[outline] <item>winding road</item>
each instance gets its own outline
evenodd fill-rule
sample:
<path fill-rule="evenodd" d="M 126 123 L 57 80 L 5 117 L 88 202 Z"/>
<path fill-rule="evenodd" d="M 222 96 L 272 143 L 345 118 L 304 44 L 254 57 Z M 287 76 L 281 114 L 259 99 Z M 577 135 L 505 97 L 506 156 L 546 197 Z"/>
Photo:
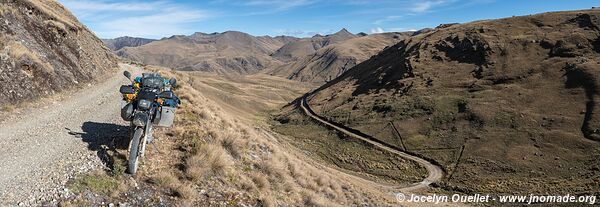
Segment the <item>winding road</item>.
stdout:
<path fill-rule="evenodd" d="M 422 166 L 425 167 L 428 172 L 428 177 L 427 177 L 419 183 L 415 183 L 409 186 L 397 188 L 399 189 L 397 190 L 409 192 L 428 188 L 431 183 L 442 180 L 444 173 L 440 166 L 437 165 L 419 157 L 405 153 L 405 152 L 392 148 L 372 139 L 366 137 L 339 126 L 324 119 L 318 115 L 312 110 L 308 104 L 307 99 L 308 95 L 305 95 L 300 101 L 300 107 L 305 114 L 317 121 L 341 132 L 349 136 L 362 140 L 371 144 L 386 151 L 393 153 L 399 156 L 416 162 Z"/>

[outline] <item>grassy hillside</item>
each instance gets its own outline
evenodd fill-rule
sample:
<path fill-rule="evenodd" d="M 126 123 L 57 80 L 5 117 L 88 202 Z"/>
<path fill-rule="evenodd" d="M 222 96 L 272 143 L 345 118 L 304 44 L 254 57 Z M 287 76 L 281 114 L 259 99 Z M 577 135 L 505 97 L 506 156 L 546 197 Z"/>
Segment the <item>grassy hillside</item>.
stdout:
<path fill-rule="evenodd" d="M 336 167 L 316 161 L 288 143 L 287 138 L 266 129 L 264 120 L 254 118 L 263 116 L 267 111 L 277 109 L 287 102 L 284 98 L 297 96 L 305 92 L 304 83 L 290 81 L 282 78 L 260 76 L 239 78 L 233 77 L 228 78 L 189 72 L 175 72 L 163 69 L 147 68 L 161 73 L 168 77 L 177 77 L 179 85 L 175 90 L 184 102 L 177 111 L 174 129 L 158 129 L 155 133 L 155 145 L 149 145 L 140 170 L 134 177 L 124 173 L 128 143 L 127 126 L 114 126 L 116 133 L 103 136 L 121 137 L 114 142 L 101 146 L 107 154 L 107 170 L 77 176 L 69 182 L 68 188 L 73 194 L 60 202 L 64 206 L 83 206 L 124 203 L 128 205 L 173 206 L 270 206 L 294 205 L 315 206 L 355 206 L 359 205 L 386 206 L 395 204 L 394 196 L 386 189 L 342 172 Z M 404 168 L 412 169 L 415 164 L 403 160 L 389 158 Z M 278 87 L 272 93 L 259 92 L 259 87 Z M 394 176 L 408 177 L 397 172 Z M 418 179 L 412 176 L 410 182 Z M 281 100 L 272 96 L 282 96 Z"/>
<path fill-rule="evenodd" d="M 485 193 L 565 193 L 587 194 L 599 192 L 600 146 L 598 117 L 595 112 L 600 61 L 600 10 L 595 10 L 550 13 L 446 26 L 405 40 L 383 51 L 321 87 L 310 98 L 309 103 L 315 111 L 331 120 L 354 128 L 408 151 L 440 162 L 449 174 L 439 186 L 446 190 Z M 296 126 L 298 110 L 291 106 L 284 109 L 277 119 L 289 127 Z"/>

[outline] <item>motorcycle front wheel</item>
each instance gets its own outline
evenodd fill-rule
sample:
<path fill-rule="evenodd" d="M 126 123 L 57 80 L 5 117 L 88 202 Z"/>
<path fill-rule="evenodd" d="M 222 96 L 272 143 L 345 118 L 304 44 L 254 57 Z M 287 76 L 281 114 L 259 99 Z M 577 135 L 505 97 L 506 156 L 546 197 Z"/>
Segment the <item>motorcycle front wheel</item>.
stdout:
<path fill-rule="evenodd" d="M 128 171 L 131 174 L 135 174 L 138 168 L 139 154 L 141 140 L 144 130 L 142 127 L 137 127 L 134 133 L 131 141 L 129 147 Z"/>

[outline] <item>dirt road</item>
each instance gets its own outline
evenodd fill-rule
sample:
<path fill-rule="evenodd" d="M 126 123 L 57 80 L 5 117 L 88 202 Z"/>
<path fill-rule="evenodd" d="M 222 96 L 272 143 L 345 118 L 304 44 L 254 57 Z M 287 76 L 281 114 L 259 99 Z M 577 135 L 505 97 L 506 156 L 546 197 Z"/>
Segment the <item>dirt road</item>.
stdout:
<path fill-rule="evenodd" d="M 55 204 L 54 199 L 70 194 L 64 186 L 67 180 L 75 174 L 88 171 L 94 169 L 107 167 L 101 158 L 105 155 L 107 146 L 117 138 L 122 138 L 127 124 L 120 119 L 119 113 L 120 95 L 118 91 L 119 86 L 128 82 L 122 75 L 122 70 L 142 71 L 141 69 L 126 65 L 121 65 L 121 70 L 105 81 L 74 93 L 64 100 L 58 101 L 40 108 L 30 109 L 20 114 L 17 118 L 4 121 L 0 126 L 0 206 L 15 205 L 24 205 Z"/>
<path fill-rule="evenodd" d="M 406 153 L 392 148 L 380 143 L 345 129 L 334 124 L 328 121 L 323 119 L 312 111 L 306 99 L 307 96 L 304 96 L 301 100 L 300 106 L 304 113 L 316 120 L 343 133 L 355 138 L 360 139 L 389 152 L 396 154 L 404 158 L 415 161 L 421 165 L 426 168 L 429 173 L 428 177 L 419 183 L 415 183 L 410 186 L 403 186 L 396 189 L 402 191 L 414 191 L 427 188 L 431 183 L 438 181 L 443 177 L 443 173 L 442 169 L 438 166 L 428 161 L 423 159 Z"/>

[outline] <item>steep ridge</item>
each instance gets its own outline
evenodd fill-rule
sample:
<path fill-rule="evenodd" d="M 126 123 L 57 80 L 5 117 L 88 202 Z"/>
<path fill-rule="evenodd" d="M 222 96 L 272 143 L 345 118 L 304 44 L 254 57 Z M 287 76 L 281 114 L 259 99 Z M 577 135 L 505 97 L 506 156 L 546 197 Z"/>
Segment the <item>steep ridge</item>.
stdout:
<path fill-rule="evenodd" d="M 207 34 L 203 33 L 198 33 L 188 36 L 174 36 L 157 41 L 138 47 L 121 49 L 116 53 L 120 56 L 148 64 L 173 68 L 179 70 L 189 70 L 213 72 L 223 74 L 247 74 L 256 72 L 280 63 L 269 55 L 277 49 L 287 43 L 296 39 L 289 37 L 271 37 L 267 36 L 255 37 L 245 33 L 233 31 L 228 32 Z"/>
<path fill-rule="evenodd" d="M 125 36 L 124 37 L 120 37 L 113 39 L 102 39 L 102 40 L 107 47 L 112 50 L 115 51 L 119 50 L 125 47 L 136 47 L 144 45 L 152 42 L 157 40 L 151 39 L 142 38 Z"/>
<path fill-rule="evenodd" d="M 50 0 L 14 0 L 0 1 L 0 72 L 0 104 L 15 103 L 51 94 L 100 78 L 109 71 L 117 67 L 115 58 L 97 37 L 84 26 L 69 12 L 62 5 Z"/>
<path fill-rule="evenodd" d="M 428 33 L 417 35 L 388 48 L 316 90 L 315 95 L 310 97 L 309 104 L 317 114 L 423 157 L 437 161 L 449 174 L 438 186 L 452 191 L 486 193 L 568 193 L 574 189 L 583 194 L 598 193 L 600 189 L 597 185 L 600 153 L 600 121 L 595 112 L 600 63 L 600 10 L 583 10 L 579 11 L 558 12 L 461 24 L 444 25 Z M 289 105 L 277 119 L 283 124 L 292 123 L 298 110 Z"/>
<path fill-rule="evenodd" d="M 323 83 L 337 77 L 349 69 L 361 62 L 369 58 L 386 47 L 394 44 L 410 36 L 413 32 L 405 33 L 389 33 L 375 34 L 358 37 L 335 43 L 330 43 L 326 46 L 322 47 L 314 52 L 303 57 L 296 57 L 297 60 L 289 62 L 283 65 L 270 70 L 268 74 L 306 82 L 310 82 Z M 335 42 L 340 41 L 337 37 Z M 296 52 L 291 54 L 299 55 Z"/>

